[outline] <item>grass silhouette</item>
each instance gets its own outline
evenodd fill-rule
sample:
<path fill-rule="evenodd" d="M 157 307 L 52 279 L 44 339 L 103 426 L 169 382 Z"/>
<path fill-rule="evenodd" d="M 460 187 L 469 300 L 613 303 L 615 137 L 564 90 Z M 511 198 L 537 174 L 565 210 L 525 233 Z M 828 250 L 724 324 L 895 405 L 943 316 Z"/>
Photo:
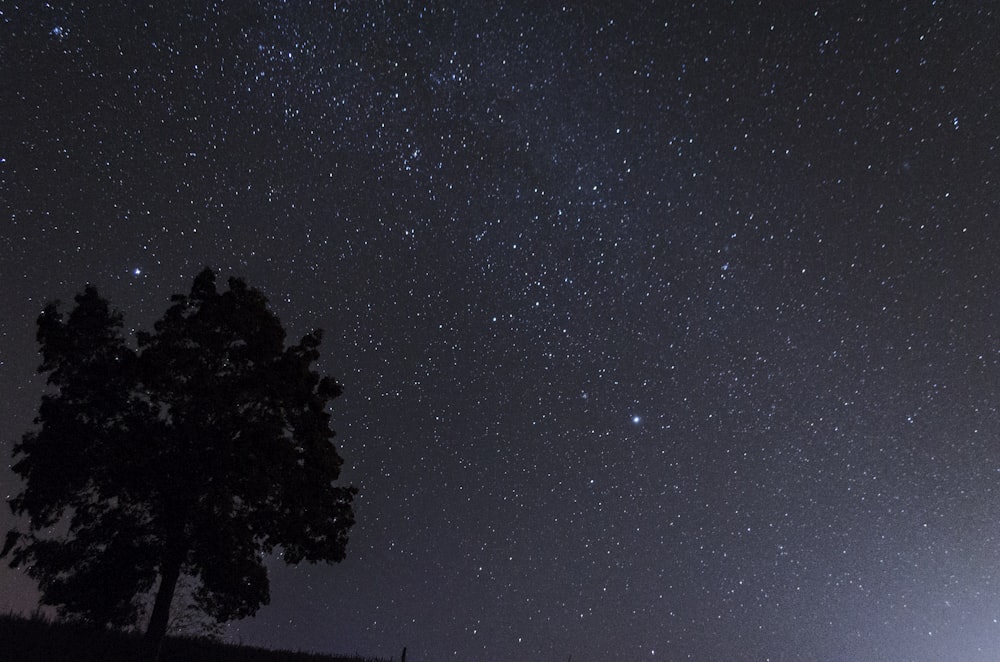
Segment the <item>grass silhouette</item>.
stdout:
<path fill-rule="evenodd" d="M 139 654 L 142 642 L 141 634 L 102 629 L 83 624 L 54 621 L 41 615 L 26 617 L 15 614 L 0 615 L 0 646 L 3 662 L 132 662 Z M 284 651 L 225 643 L 202 637 L 168 637 L 164 640 L 159 662 L 392 662 L 387 659 L 324 655 L 312 653 Z"/>

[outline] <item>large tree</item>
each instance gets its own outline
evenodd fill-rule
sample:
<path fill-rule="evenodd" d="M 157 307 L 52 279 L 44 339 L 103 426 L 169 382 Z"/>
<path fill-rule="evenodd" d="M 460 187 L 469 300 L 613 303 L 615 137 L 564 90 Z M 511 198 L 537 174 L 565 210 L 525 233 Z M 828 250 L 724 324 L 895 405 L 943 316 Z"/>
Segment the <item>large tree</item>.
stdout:
<path fill-rule="evenodd" d="M 219 293 L 212 270 L 197 275 L 189 295 L 176 295 L 152 333 L 139 332 L 134 350 L 122 335 L 122 318 L 91 286 L 79 295 L 67 319 L 53 302 L 39 316 L 37 336 L 50 389 L 42 398 L 36 425 L 14 448 L 14 471 L 24 479 L 24 490 L 9 501 L 14 514 L 26 516 L 26 528 L 9 532 L 1 554 L 38 581 L 44 603 L 56 606 L 61 614 L 111 626 L 135 625 L 152 598 L 146 638 L 153 658 L 165 632 L 174 591 L 181 575 L 193 579 L 197 604 L 219 622 L 250 615 L 269 600 L 269 583 L 263 560 L 277 548 L 286 563 L 342 561 L 353 517 L 353 487 L 335 485 L 342 462 L 332 442 L 328 403 L 342 392 L 337 382 L 312 370 L 322 335 L 316 330 L 287 348 L 284 329 L 260 292 L 238 279 L 229 279 L 228 290 Z"/>

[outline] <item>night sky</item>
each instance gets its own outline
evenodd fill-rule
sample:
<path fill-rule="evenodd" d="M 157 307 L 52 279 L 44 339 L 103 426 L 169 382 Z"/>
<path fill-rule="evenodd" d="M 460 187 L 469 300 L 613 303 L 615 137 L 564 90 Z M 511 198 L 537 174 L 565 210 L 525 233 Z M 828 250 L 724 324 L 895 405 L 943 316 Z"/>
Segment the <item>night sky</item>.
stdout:
<path fill-rule="evenodd" d="M 226 631 L 233 640 L 286 648 L 389 657 L 408 647 L 408 661 L 803 660 L 986 661 L 1000 657 L 1000 114 L 1000 6 L 971 0 L 896 2 L 467 2 L 24 2 L 0 1 L 0 409 L 0 497 L 21 489 L 8 467 L 11 446 L 30 426 L 45 384 L 36 372 L 35 318 L 50 299 L 68 301 L 90 281 L 125 314 L 127 328 L 147 328 L 205 264 L 262 288 L 294 340 L 315 326 L 326 330 L 320 367 L 346 387 L 332 409 L 345 480 L 361 488 L 346 562 L 332 566 L 272 564 L 272 604 Z M 30 611 L 38 601 L 30 581 L 4 565 L 0 573 L 0 610 Z M 0 533 L 15 523 L 4 507 Z"/>

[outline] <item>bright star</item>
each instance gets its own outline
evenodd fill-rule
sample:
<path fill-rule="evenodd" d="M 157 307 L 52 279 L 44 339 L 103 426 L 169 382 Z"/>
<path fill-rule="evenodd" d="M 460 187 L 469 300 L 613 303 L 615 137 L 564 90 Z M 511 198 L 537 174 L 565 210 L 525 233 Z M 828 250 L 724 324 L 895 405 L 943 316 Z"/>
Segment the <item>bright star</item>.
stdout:
<path fill-rule="evenodd" d="M 632 423 L 635 424 L 639 424 L 642 420 L 640 416 L 638 415 L 633 415 L 631 419 Z"/>

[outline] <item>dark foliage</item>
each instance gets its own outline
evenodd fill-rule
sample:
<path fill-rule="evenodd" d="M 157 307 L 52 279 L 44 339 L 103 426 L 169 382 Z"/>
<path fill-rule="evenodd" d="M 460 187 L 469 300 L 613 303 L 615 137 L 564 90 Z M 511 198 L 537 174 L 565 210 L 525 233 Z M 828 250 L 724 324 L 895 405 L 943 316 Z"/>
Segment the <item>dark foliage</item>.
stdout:
<path fill-rule="evenodd" d="M 26 488 L 9 502 L 13 512 L 28 517 L 28 531 L 10 531 L 2 552 L 39 582 L 44 604 L 56 605 L 61 615 L 104 626 L 128 626 L 138 622 L 146 596 L 157 587 L 147 634 L 156 642 L 164 635 L 173 591 L 181 574 L 195 579 L 197 605 L 218 621 L 249 616 L 270 599 L 264 557 L 279 547 L 288 563 L 342 561 L 353 516 L 354 488 L 335 486 L 342 461 L 333 446 L 327 404 L 341 392 L 340 385 L 310 368 L 319 355 L 320 331 L 308 334 L 297 344 L 285 348 L 285 331 L 259 291 L 234 278 L 220 294 L 211 269 L 196 277 L 190 295 L 176 295 L 152 333 L 138 333 L 138 349 L 130 349 L 122 335 L 122 317 L 90 286 L 76 298 L 76 306 L 65 319 L 55 303 L 47 306 L 37 322 L 43 371 L 52 389 L 43 396 L 36 425 L 14 448 L 14 471 L 24 479 Z"/>

